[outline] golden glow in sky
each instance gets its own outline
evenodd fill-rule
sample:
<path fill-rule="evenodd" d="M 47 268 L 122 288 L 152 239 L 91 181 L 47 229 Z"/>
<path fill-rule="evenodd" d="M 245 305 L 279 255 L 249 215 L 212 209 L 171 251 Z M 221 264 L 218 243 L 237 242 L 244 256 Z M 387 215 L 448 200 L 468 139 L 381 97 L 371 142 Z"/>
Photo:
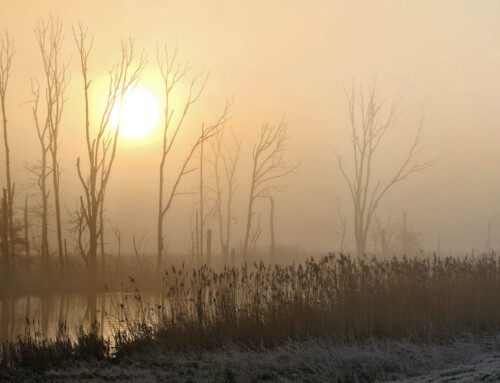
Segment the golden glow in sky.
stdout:
<path fill-rule="evenodd" d="M 120 135 L 130 139 L 136 139 L 147 136 L 153 130 L 157 124 L 159 117 L 160 108 L 156 99 L 151 93 L 143 89 L 137 88 L 126 94 L 123 100 L 123 104 L 121 109 L 120 130 Z M 115 128 L 117 127 L 120 115 L 120 109 L 118 100 L 112 112 L 110 119 L 111 125 Z"/>

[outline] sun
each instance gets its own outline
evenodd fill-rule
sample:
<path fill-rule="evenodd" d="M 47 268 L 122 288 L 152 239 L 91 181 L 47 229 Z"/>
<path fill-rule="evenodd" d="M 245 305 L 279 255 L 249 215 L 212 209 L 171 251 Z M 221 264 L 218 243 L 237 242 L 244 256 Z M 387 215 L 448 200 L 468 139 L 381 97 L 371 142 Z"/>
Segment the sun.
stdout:
<path fill-rule="evenodd" d="M 119 99 L 116 103 L 110 117 L 110 124 L 116 129 L 120 120 L 120 129 L 119 134 L 124 137 L 131 139 L 136 139 L 144 137 L 150 133 L 156 126 L 158 121 L 160 108 L 156 99 L 151 93 L 143 89 L 136 88 L 124 96 L 120 117 L 120 110 Z"/>

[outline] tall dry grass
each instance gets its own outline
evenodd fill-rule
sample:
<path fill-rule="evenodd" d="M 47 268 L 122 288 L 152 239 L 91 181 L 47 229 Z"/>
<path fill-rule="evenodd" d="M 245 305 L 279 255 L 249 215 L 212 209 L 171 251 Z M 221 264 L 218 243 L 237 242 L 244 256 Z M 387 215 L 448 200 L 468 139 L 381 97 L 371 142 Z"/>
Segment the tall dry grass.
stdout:
<path fill-rule="evenodd" d="M 343 342 L 371 338 L 401 338 L 422 340 L 468 332 L 477 333 L 497 330 L 500 326 L 500 257 L 492 254 L 475 257 L 435 257 L 428 259 L 402 257 L 385 260 L 331 254 L 318 260 L 310 259 L 304 263 L 289 266 L 257 264 L 213 270 L 205 266 L 195 269 L 173 267 L 163 275 L 163 293 L 154 304 L 143 301 L 139 284 L 132 278 L 135 288 L 134 296 L 124 295 L 122 300 L 115 303 L 113 311 L 114 325 L 110 342 L 91 330 L 69 345 L 61 342 L 54 350 L 69 350 L 71 359 L 83 354 L 116 359 L 151 346 L 172 349 L 214 348 L 229 343 L 235 343 L 253 346 L 272 346 L 288 340 L 301 340 L 313 337 L 329 337 Z M 23 347 L 28 358 L 38 361 L 37 352 L 48 352 L 47 344 L 42 341 L 31 343 L 19 340 L 17 345 L 3 346 L 8 352 L 2 363 L 6 365 L 21 365 L 23 353 L 16 351 Z"/>
<path fill-rule="evenodd" d="M 173 268 L 165 273 L 162 300 L 158 305 L 145 307 L 137 290 L 135 304 L 119 305 L 119 316 L 123 325 L 119 332 L 126 340 L 117 343 L 126 346 L 131 339 L 140 340 L 152 338 L 169 347 L 200 346 L 209 347 L 231 342 L 268 345 L 285 340 L 321 336 L 329 336 L 344 340 L 378 337 L 389 337 L 421 339 L 467 331 L 477 332 L 497 329 L 500 325 L 500 258 L 494 255 L 461 258 L 455 257 L 424 259 L 403 257 L 384 260 L 332 254 L 319 260 L 310 259 L 303 264 L 287 266 L 258 264 L 214 271 L 205 266 L 191 271 Z"/>

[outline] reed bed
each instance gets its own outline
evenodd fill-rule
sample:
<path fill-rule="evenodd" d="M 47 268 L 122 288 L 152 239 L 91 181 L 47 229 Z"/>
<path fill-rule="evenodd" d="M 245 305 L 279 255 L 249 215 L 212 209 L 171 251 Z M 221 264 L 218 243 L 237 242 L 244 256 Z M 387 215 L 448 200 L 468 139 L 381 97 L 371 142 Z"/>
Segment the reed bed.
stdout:
<path fill-rule="evenodd" d="M 143 301 L 138 284 L 131 278 L 135 291 L 133 296 L 127 295 L 113 306 L 114 327 L 110 339 L 105 339 L 92 329 L 75 340 L 60 344 L 59 349 L 67 349 L 71 357 L 119 358 L 152 347 L 167 350 L 184 350 L 216 348 L 231 343 L 254 347 L 271 347 L 290 340 L 300 341 L 311 338 L 329 338 L 341 342 L 361 341 L 371 338 L 401 338 L 421 341 L 451 337 L 465 333 L 495 332 L 500 326 L 500 257 L 493 254 L 473 257 L 432 257 L 427 259 L 403 257 L 384 260 L 374 258 L 331 254 L 318 260 L 312 258 L 303 263 L 286 266 L 260 263 L 214 270 L 206 266 L 195 269 L 173 267 L 163 274 L 163 291 L 155 304 Z M 3 365 L 23 365 L 19 350 L 28 342 L 20 339 L 18 344 L 4 345 Z M 40 340 L 30 344 L 28 356 L 33 359 L 37 349 L 43 353 L 51 343 Z"/>
<path fill-rule="evenodd" d="M 153 338 L 163 345 L 174 348 L 195 346 L 212 347 L 231 342 L 268 346 L 287 340 L 301 340 L 311 337 L 329 336 L 341 340 L 356 340 L 381 337 L 421 339 L 467 332 L 495 331 L 500 325 L 500 258 L 494 254 L 475 257 L 436 257 L 425 259 L 403 257 L 387 260 L 331 254 L 318 260 L 310 259 L 303 264 L 287 266 L 256 264 L 216 271 L 204 266 L 196 270 L 172 269 L 164 274 L 164 290 L 160 304 L 144 306 L 137 287 L 135 304 L 119 305 L 120 328 L 118 345 L 124 350 L 131 339 L 141 340 Z M 135 322 L 129 318 L 141 318 Z"/>

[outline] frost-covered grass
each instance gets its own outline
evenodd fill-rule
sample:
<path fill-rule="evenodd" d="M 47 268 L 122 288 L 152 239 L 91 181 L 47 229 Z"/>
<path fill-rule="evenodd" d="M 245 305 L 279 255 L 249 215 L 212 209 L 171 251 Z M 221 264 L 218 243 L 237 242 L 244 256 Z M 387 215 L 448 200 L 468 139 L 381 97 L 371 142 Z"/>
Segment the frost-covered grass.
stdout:
<path fill-rule="evenodd" d="M 442 342 L 415 343 L 401 340 L 371 341 L 348 343 L 340 343 L 325 339 L 316 339 L 299 342 L 290 341 L 278 347 L 266 348 L 247 348 L 235 345 L 228 345 L 219 349 L 177 352 L 161 348 L 145 350 L 117 361 L 103 360 L 85 360 L 69 361 L 41 372 L 26 369 L 0 370 L 0 381 L 47 382 L 203 382 L 255 382 L 264 381 L 287 382 L 325 382 L 448 381 L 471 382 L 480 380 L 488 382 L 500 381 L 500 336 L 468 336 Z"/>

